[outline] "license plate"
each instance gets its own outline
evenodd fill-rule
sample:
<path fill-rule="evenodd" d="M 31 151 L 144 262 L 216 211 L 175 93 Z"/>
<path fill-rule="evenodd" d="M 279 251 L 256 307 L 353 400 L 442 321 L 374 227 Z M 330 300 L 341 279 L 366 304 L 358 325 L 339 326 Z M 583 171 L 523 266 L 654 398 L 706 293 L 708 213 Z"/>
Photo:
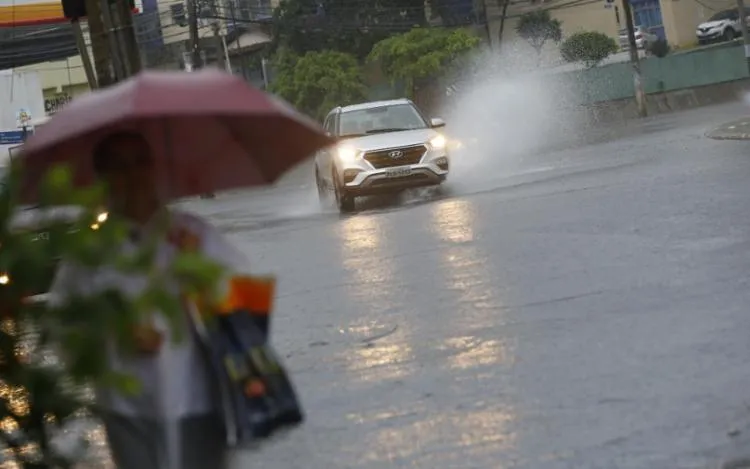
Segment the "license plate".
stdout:
<path fill-rule="evenodd" d="M 386 169 L 385 173 L 386 177 L 391 178 L 396 178 L 403 177 L 411 175 L 411 167 L 399 167 L 397 168 Z"/>

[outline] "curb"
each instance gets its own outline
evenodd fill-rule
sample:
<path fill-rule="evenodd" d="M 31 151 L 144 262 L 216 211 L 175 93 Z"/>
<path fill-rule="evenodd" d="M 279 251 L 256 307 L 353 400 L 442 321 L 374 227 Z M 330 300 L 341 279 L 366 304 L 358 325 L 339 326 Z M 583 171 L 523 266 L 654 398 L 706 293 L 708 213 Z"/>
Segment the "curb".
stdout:
<path fill-rule="evenodd" d="M 731 133 L 715 131 L 705 133 L 706 137 L 716 140 L 750 140 L 750 133 Z"/>
<path fill-rule="evenodd" d="M 706 132 L 705 136 L 712 139 L 721 140 L 750 140 L 750 117 L 726 123 L 712 130 Z"/>

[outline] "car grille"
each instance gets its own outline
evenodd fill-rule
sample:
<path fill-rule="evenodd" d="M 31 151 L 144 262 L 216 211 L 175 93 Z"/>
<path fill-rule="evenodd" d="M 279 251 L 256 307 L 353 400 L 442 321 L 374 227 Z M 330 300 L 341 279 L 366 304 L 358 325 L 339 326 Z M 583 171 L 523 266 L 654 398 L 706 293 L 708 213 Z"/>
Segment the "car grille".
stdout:
<path fill-rule="evenodd" d="M 417 164 L 420 162 L 427 149 L 425 145 L 419 145 L 410 147 L 392 148 L 385 150 L 372 151 L 364 154 L 364 159 L 370 163 L 374 168 L 378 169 L 397 166 Z M 400 156 L 393 155 L 395 152 L 401 152 Z"/>

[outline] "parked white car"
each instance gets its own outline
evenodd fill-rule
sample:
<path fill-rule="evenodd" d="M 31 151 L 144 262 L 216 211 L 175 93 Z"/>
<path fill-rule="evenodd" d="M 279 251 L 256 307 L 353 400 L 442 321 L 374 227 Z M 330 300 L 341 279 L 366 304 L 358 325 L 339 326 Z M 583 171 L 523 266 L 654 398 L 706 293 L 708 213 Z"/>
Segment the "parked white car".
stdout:
<path fill-rule="evenodd" d="M 711 17 L 707 21 L 697 25 L 696 34 L 699 44 L 707 44 L 712 42 L 727 41 L 731 41 L 740 35 L 741 27 L 740 28 L 739 14 L 737 9 L 722 10 Z"/>
<path fill-rule="evenodd" d="M 636 46 L 639 49 L 646 49 L 648 45 L 658 40 L 658 36 L 642 26 L 636 26 L 634 31 Z M 620 47 L 625 50 L 629 49 L 628 30 L 626 28 L 619 30 L 619 39 Z"/>

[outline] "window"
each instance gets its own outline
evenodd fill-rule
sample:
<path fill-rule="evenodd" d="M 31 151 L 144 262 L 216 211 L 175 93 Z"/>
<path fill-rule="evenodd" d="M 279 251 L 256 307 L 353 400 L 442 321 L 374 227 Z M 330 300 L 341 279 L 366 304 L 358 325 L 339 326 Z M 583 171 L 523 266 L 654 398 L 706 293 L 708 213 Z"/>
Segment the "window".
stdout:
<path fill-rule="evenodd" d="M 174 23 L 180 26 L 187 26 L 187 17 L 184 3 L 175 3 L 170 5 L 171 15 Z"/>
<path fill-rule="evenodd" d="M 326 118 L 323 128 L 332 135 L 334 135 L 335 125 L 335 114 L 331 114 Z"/>
<path fill-rule="evenodd" d="M 396 104 L 385 106 L 348 111 L 341 114 L 340 121 L 340 136 L 354 136 L 404 130 L 411 130 L 428 128 L 427 122 L 412 104 Z"/>
<path fill-rule="evenodd" d="M 739 18 L 739 14 L 738 14 L 737 10 L 726 10 L 717 13 L 710 18 L 709 17 L 709 21 L 735 20 Z"/>

